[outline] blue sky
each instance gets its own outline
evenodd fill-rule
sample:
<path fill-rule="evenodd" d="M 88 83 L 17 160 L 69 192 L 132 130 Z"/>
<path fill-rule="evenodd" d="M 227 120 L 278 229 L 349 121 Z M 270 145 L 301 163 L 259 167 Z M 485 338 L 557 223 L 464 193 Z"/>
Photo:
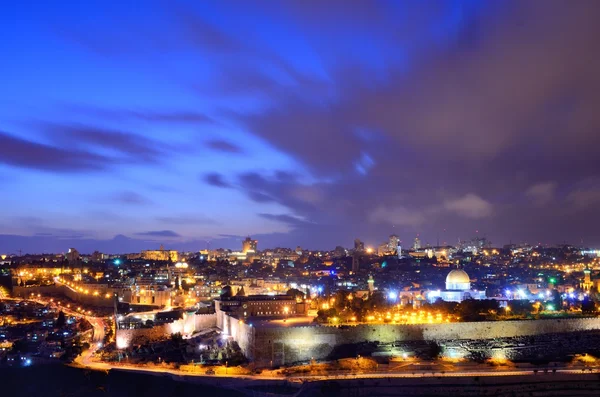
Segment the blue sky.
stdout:
<path fill-rule="evenodd" d="M 432 1 L 284 2 L 153 2 L 64 2 L 57 4 L 35 1 L 5 5 L 0 21 L 0 52 L 4 55 L 0 75 L 0 185 L 0 252 L 65 250 L 72 246 L 86 250 L 136 250 L 161 244 L 181 249 L 201 249 L 208 244 L 236 248 L 245 235 L 258 236 L 262 247 L 280 245 L 325 248 L 350 244 L 355 236 L 375 245 L 395 232 L 407 243 L 417 235 L 432 243 L 470 237 L 477 229 L 499 244 L 511 241 L 600 243 L 600 234 L 592 222 L 600 202 L 600 169 L 594 159 L 600 121 L 596 113 L 599 57 L 595 49 L 597 2 L 583 0 L 568 8 L 560 0 L 499 2 Z"/>

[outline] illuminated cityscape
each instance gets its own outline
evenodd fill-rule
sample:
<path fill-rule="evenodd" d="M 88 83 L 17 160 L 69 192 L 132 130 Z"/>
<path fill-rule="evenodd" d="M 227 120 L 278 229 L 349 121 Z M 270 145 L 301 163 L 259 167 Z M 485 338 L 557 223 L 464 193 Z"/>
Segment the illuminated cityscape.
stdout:
<path fill-rule="evenodd" d="M 0 388 L 1 396 L 144 396 L 354 397 L 359 396 L 600 396 L 600 118 L 600 50 L 600 0 L 491 0 L 149 1 L 22 2 L 5 3 L 0 18 L 2 66 L 0 76 Z"/>

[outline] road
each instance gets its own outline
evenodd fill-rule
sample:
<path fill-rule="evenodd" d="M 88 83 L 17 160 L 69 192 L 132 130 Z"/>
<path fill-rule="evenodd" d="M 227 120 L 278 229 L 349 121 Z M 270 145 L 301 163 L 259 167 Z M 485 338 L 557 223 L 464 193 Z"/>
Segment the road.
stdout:
<path fill-rule="evenodd" d="M 62 311 L 66 314 L 80 318 L 84 318 L 93 326 L 93 333 L 91 347 L 74 360 L 81 365 L 86 366 L 90 364 L 92 355 L 99 349 L 104 341 L 105 335 L 105 329 L 107 325 L 105 318 L 82 314 L 82 313 L 71 309 L 70 307 L 58 303 L 58 302 L 51 299 L 47 300 L 35 298 L 11 298 L 5 295 L 0 297 L 0 299 L 11 300 L 26 300 L 38 303 L 44 305 L 51 305 Z"/>

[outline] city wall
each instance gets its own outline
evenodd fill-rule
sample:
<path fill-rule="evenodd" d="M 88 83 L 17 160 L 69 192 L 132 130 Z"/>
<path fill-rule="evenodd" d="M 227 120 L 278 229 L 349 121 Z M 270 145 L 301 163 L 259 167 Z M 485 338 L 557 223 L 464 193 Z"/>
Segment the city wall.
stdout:
<path fill-rule="evenodd" d="M 600 329 L 600 318 L 582 318 L 580 319 L 562 319 L 449 323 L 435 324 L 390 325 L 392 324 L 346 326 L 342 327 L 320 326 L 291 327 L 251 326 L 231 323 L 232 335 L 237 341 L 245 355 L 259 365 L 277 365 L 314 359 L 326 359 L 336 346 L 366 342 L 391 343 L 401 341 L 484 340 L 488 339 L 538 335 L 554 333 L 564 333 L 595 330 Z"/>
<path fill-rule="evenodd" d="M 216 327 L 216 314 L 203 314 L 185 313 L 183 319 L 177 320 L 170 323 L 157 325 L 150 328 L 124 329 L 119 329 L 117 333 L 117 348 L 125 348 L 135 344 L 139 344 L 158 341 L 166 338 L 175 333 L 190 334 L 206 329 Z"/>
<path fill-rule="evenodd" d="M 86 305 L 101 307 L 113 307 L 113 299 L 107 299 L 103 296 L 86 295 L 75 291 L 62 284 L 57 285 L 25 287 L 13 286 L 13 296 L 26 298 L 30 297 L 32 293 L 35 295 L 40 294 L 43 296 L 54 296 L 56 297 L 65 296 L 73 301 Z"/>

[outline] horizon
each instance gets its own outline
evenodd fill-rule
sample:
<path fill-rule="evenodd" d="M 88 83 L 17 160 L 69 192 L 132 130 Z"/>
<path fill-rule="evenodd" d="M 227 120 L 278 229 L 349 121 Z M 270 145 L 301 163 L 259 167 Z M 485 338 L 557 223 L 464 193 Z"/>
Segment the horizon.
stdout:
<path fill-rule="evenodd" d="M 163 245 L 183 251 L 237 247 L 247 235 L 259 240 L 259 247 L 348 248 L 357 237 L 374 248 L 394 233 L 409 247 L 417 235 L 425 244 L 484 236 L 497 246 L 515 242 L 600 246 L 600 163 L 596 152 L 600 144 L 600 104 L 599 2 L 592 0 L 569 3 L 525 1 L 483 2 L 468 0 L 433 2 L 333 2 L 322 8 L 303 2 L 204 3 L 155 1 L 140 9 L 133 3 L 108 4 L 97 0 L 78 4 L 7 4 L 0 19 L 1 50 L 6 55 L 0 80 L 0 253 L 87 251 L 134 252 Z"/>

